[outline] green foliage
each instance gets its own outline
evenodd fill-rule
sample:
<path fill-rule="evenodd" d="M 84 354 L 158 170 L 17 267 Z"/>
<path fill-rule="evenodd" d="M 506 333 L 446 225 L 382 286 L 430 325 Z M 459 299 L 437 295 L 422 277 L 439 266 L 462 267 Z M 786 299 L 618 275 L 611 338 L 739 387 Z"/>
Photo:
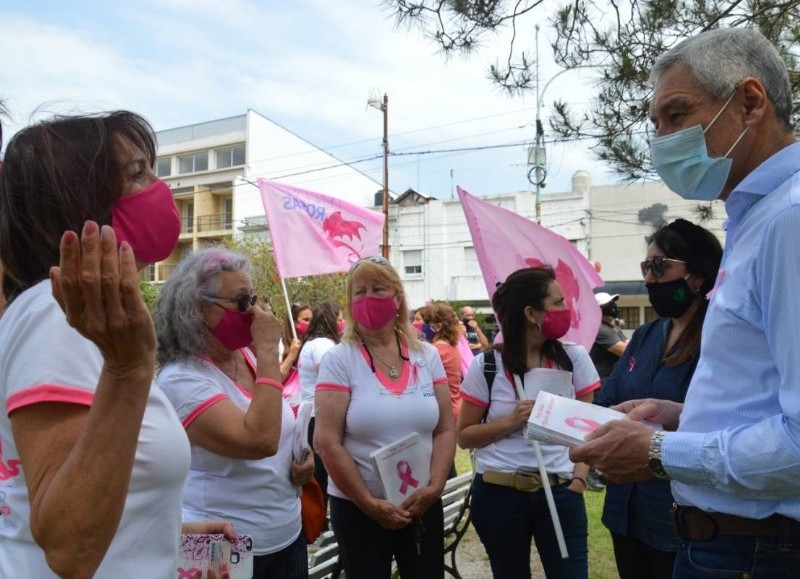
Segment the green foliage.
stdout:
<path fill-rule="evenodd" d="M 564 69 L 592 67 L 600 72 L 592 102 L 587 111 L 575 114 L 563 100 L 554 102 L 555 117 L 550 126 L 562 140 L 586 139 L 595 143 L 594 154 L 627 180 L 637 180 L 653 174 L 646 146 L 649 135 L 648 112 L 651 91 L 648 82 L 649 72 L 657 57 L 681 40 L 703 31 L 723 27 L 753 27 L 759 30 L 776 45 L 788 66 L 794 94 L 800 95 L 800 66 L 797 59 L 797 47 L 800 40 L 800 4 L 795 0 L 629 0 L 620 2 L 604 0 L 575 0 L 552 12 L 546 12 L 542 0 L 383 0 L 394 13 L 398 23 L 420 27 L 447 55 L 473 52 L 484 38 L 507 27 L 512 31 L 505 62 L 493 64 L 489 69 L 490 79 L 511 94 L 536 89 L 535 60 L 531 58 L 534 24 L 547 20 L 555 38 L 550 47 L 556 63 Z M 800 98 L 795 97 L 794 122 L 800 120 Z"/>
<path fill-rule="evenodd" d="M 139 279 L 139 288 L 146 306 L 151 311 L 160 291 L 160 286 L 145 280 Z"/>
<path fill-rule="evenodd" d="M 255 292 L 260 296 L 264 296 L 272 306 L 274 312 L 281 317 L 286 316 L 286 303 L 283 295 L 271 245 L 264 240 L 249 238 L 237 240 L 229 240 L 225 242 L 228 247 L 242 253 L 251 261 L 252 267 L 251 275 Z M 332 299 L 343 305 L 345 298 L 345 274 L 332 274 L 326 275 L 285 279 L 290 304 L 301 302 L 310 304 L 312 307 L 325 300 Z"/>

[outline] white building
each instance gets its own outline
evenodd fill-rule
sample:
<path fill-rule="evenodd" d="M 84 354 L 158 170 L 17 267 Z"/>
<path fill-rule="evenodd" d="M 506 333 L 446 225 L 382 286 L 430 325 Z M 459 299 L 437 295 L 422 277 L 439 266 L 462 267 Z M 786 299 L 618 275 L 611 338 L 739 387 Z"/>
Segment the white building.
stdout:
<path fill-rule="evenodd" d="M 249 109 L 246 114 L 156 132 L 158 146 L 155 173 L 170 185 L 183 220 L 178 247 L 167 260 L 150 268 L 147 275 L 151 281 L 164 281 L 188 250 L 238 234 L 244 229 L 265 230 L 264 211 L 255 181 L 261 176 L 308 189 L 322 189 L 326 194 L 365 206 L 372 206 L 376 192 L 382 185 L 255 111 Z"/>

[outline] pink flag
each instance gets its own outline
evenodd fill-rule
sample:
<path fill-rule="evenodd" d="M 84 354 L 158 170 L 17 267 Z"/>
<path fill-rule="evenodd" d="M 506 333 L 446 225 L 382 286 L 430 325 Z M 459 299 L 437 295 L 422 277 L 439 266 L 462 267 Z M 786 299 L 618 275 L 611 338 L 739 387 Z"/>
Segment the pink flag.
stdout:
<path fill-rule="evenodd" d="M 378 254 L 384 220 L 383 214 L 325 195 L 264 179 L 259 179 L 259 187 L 269 226 L 277 268 L 282 278 L 327 274 L 348 271 L 351 265 L 361 258 Z"/>
<path fill-rule="evenodd" d="M 603 281 L 589 262 L 567 239 L 528 219 L 471 195 L 459 187 L 457 191 L 466 217 L 476 254 L 490 299 L 496 288 L 496 284 L 505 280 L 508 275 L 519 269 L 547 264 L 552 266 L 572 314 L 572 325 L 563 340 L 579 343 L 589 350 L 595 340 L 601 320 L 601 313 L 593 294 L 593 288 L 603 285 Z"/>

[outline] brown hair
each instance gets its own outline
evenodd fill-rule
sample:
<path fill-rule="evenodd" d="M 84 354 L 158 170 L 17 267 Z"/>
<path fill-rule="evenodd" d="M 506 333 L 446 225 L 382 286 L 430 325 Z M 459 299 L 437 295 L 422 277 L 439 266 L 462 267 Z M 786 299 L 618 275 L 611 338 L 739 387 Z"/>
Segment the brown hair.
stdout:
<path fill-rule="evenodd" d="M 314 308 L 312 314 L 312 319 L 309 326 L 308 331 L 303 340 L 303 344 L 316 338 L 328 338 L 338 344 L 341 340 L 338 328 L 338 318 L 341 311 L 339 304 L 332 300 L 326 300 Z"/>
<path fill-rule="evenodd" d="M 94 220 L 101 225 L 110 223 L 111 207 L 122 194 L 124 181 L 122 162 L 118 152 L 119 138 L 124 137 L 142 150 L 151 166 L 155 159 L 156 141 L 153 129 L 144 118 L 126 110 L 92 116 L 57 117 L 20 130 L 9 142 L 0 176 L 0 260 L 4 264 L 3 289 L 9 300 L 48 277 L 50 266 L 58 265 L 60 258 L 60 239 L 66 230 L 81 231 L 85 221 Z"/>
<path fill-rule="evenodd" d="M 305 310 L 312 311 L 312 322 L 313 320 L 313 311 L 310 305 L 306 303 L 299 302 L 291 305 L 289 315 L 284 320 L 284 326 L 282 339 L 284 344 L 283 359 L 287 357 L 289 352 L 289 348 L 294 340 L 294 334 L 292 331 L 292 327 L 296 324 L 299 314 Z"/>
<path fill-rule="evenodd" d="M 528 322 L 524 313 L 525 308 L 529 306 L 542 312 L 545 308 L 545 301 L 549 294 L 549 285 L 557 279 L 551 267 L 545 266 L 521 269 L 510 274 L 504 283 L 500 284 L 492 297 L 492 305 L 503 333 L 503 344 L 499 347 L 504 367 L 514 374 L 524 374 L 528 370 L 527 366 L 526 331 Z M 562 369 L 572 372 L 573 366 L 571 361 L 560 341 L 547 339 L 542 347 L 542 356 L 553 361 Z"/>
<path fill-rule="evenodd" d="M 440 328 L 436 332 L 432 340 L 434 342 L 440 340 L 444 341 L 454 347 L 457 343 L 460 335 L 459 320 L 452 308 L 445 304 L 435 304 L 432 308 L 431 324 L 439 324 Z"/>

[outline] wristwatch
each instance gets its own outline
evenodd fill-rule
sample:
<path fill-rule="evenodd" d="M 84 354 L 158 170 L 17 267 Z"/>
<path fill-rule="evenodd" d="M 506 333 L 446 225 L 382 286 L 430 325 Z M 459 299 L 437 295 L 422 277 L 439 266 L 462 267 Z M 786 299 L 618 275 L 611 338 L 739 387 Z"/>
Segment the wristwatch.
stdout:
<path fill-rule="evenodd" d="M 663 480 L 671 480 L 671 478 L 662 466 L 662 443 L 663 439 L 666 434 L 664 431 L 657 431 L 652 436 L 649 444 L 649 448 L 647 466 L 655 478 Z"/>

